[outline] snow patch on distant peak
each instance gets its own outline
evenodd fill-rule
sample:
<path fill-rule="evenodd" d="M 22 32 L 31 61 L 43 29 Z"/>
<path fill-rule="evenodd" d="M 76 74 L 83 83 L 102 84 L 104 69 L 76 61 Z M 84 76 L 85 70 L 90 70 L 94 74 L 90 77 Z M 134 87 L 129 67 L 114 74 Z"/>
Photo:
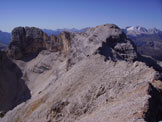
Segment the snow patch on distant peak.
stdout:
<path fill-rule="evenodd" d="M 128 26 L 127 31 L 132 31 L 136 28 L 133 26 L 129 27 Z"/>
<path fill-rule="evenodd" d="M 159 30 L 155 28 L 151 29 L 147 29 L 143 27 L 139 26 L 130 26 L 125 28 L 125 31 L 128 35 L 132 35 L 136 36 L 134 35 L 148 34 L 162 34 L 162 31 Z"/>
<path fill-rule="evenodd" d="M 137 26 L 131 26 L 127 28 L 127 31 L 134 31 L 143 32 L 147 32 L 147 29 L 143 27 Z"/>

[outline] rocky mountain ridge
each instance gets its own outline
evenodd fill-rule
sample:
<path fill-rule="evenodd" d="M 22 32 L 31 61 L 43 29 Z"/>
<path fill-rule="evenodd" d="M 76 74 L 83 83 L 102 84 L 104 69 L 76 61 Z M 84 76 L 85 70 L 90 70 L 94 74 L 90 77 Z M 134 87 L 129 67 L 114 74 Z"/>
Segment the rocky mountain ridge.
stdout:
<path fill-rule="evenodd" d="M 130 39 L 134 42 L 137 47 L 138 51 L 141 55 L 149 56 L 155 59 L 160 61 L 162 60 L 161 58 L 162 56 L 161 51 L 162 43 L 161 45 L 162 39 L 162 31 L 156 28 L 146 29 L 145 27 L 139 26 L 130 26 L 123 29 L 122 29 Z M 81 29 L 82 30 L 77 29 L 73 28 L 75 29 L 63 29 L 51 30 L 45 29 L 44 32 L 48 33 L 50 35 L 54 34 L 58 35 L 63 31 L 76 32 L 84 32 L 89 28 Z"/>
<path fill-rule="evenodd" d="M 49 36 L 39 29 L 37 28 L 26 28 L 22 27 L 16 28 L 12 31 L 12 41 L 8 48 L 7 55 L 2 55 L 0 59 L 6 57 L 6 61 L 3 61 L 0 65 L 6 67 L 8 60 L 10 60 L 19 68 L 21 72 L 19 77 L 28 89 L 31 96 L 21 101 L 17 107 L 15 103 L 13 107 L 9 107 L 1 101 L 1 105 L 8 108 L 7 110 L 0 106 L 1 113 L 8 112 L 5 114 L 1 114 L 0 121 L 5 122 L 55 122 L 105 122 L 110 121 L 114 122 L 118 121 L 123 122 L 154 122 L 162 120 L 161 116 L 162 112 L 161 106 L 162 84 L 161 80 L 162 78 L 161 72 L 157 71 L 154 67 L 149 67 L 147 63 L 140 61 L 141 56 L 139 55 L 133 42 L 124 34 L 120 28 L 112 24 L 104 24 L 106 25 L 101 25 L 94 28 L 90 28 L 85 32 L 80 33 L 64 32 L 57 36 Z M 0 83 L 10 83 L 7 77 L 11 74 L 7 72 L 5 76 L 2 72 L 4 79 L 0 79 Z M 2 89 L 7 88 L 6 85 L 1 84 Z M 6 96 L 7 92 L 1 92 L 2 96 Z M 5 99 L 9 98 L 11 97 L 9 93 Z M 36 54 L 33 58 L 31 55 L 32 53 Z M 19 96 L 15 97 L 19 99 Z"/>

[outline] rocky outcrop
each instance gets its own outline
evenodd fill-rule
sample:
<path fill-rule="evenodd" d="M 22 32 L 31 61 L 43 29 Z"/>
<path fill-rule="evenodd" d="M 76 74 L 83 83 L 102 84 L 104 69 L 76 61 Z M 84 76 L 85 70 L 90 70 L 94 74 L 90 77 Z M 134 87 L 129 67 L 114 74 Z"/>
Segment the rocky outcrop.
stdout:
<path fill-rule="evenodd" d="M 21 59 L 25 57 L 29 57 L 35 55 L 37 55 L 40 51 L 45 49 L 47 50 L 56 51 L 61 50 L 62 46 L 62 43 L 58 40 L 56 36 L 52 35 L 49 38 L 48 35 L 44 33 L 41 29 L 33 27 L 16 27 L 12 32 L 11 42 L 8 48 L 8 55 L 13 58 L 16 59 Z"/>
<path fill-rule="evenodd" d="M 26 28 L 22 27 L 19 27 L 15 28 L 12 32 L 11 42 L 8 48 L 9 48 L 8 51 L 8 55 L 13 58 L 15 59 L 19 59 L 23 57 L 24 56 L 32 55 L 37 54 L 40 50 L 45 48 L 45 41 L 49 40 L 48 39 L 48 36 L 44 33 L 43 32 L 43 31 L 37 28 L 31 27 L 33 28 L 25 27 Z"/>
<path fill-rule="evenodd" d="M 67 50 L 67 45 L 69 45 L 71 35 L 70 32 L 63 32 L 57 37 L 53 35 L 49 36 L 40 29 L 39 28 L 31 27 L 16 27 L 12 32 L 11 42 L 8 48 L 8 55 L 13 58 L 16 59 L 21 59 L 35 56 L 42 50 L 47 50 L 55 52 L 61 51 L 59 52 L 66 52 Z"/>
<path fill-rule="evenodd" d="M 135 45 L 133 44 L 131 40 L 127 38 L 127 36 L 123 33 L 121 29 L 115 25 L 112 25 L 108 24 L 106 25 L 100 26 L 96 28 L 95 28 L 94 32 L 93 32 L 95 36 L 95 37 L 99 37 L 95 40 L 102 40 L 102 46 L 98 48 L 98 53 L 100 53 L 102 55 L 106 56 L 107 59 L 111 59 L 115 61 L 119 60 L 134 61 L 136 60 L 138 56 L 137 53 Z M 102 37 L 103 35 L 107 35 L 103 37 Z M 99 33 L 97 34 L 94 33 Z M 109 33 L 110 35 L 107 34 Z M 101 39 L 98 39 L 99 38 Z"/>
<path fill-rule="evenodd" d="M 85 33 L 74 34 L 73 37 L 70 42 L 71 44 L 70 49 L 69 62 L 69 66 L 74 65 L 74 64 L 88 56 L 99 54 L 103 55 L 105 58 L 105 60 L 111 60 L 116 61 L 120 60 L 133 61 L 137 60 L 138 56 L 135 45 L 131 42 L 131 40 L 127 38 L 120 28 L 115 25 L 111 24 L 104 24 L 106 25 L 96 26 L 98 27 L 88 29 Z"/>
<path fill-rule="evenodd" d="M 25 83 L 21 78 L 22 74 L 22 73 L 19 67 L 8 58 L 5 53 L 0 51 L 0 97 L 1 95 L 0 102 L 0 111 L 2 111 L 7 112 L 7 111 L 12 109 L 17 105 L 25 101 L 30 98 L 30 92 Z"/>

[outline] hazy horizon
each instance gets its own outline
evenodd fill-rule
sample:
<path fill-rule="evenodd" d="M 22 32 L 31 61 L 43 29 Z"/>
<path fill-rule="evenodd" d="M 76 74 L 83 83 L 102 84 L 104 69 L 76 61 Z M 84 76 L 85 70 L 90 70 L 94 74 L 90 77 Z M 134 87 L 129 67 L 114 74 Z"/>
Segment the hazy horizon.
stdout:
<path fill-rule="evenodd" d="M 122 28 L 129 26 L 142 26 L 148 28 L 156 28 L 162 30 L 162 0 L 135 0 L 137 1 L 129 0 L 122 1 L 120 0 L 102 0 L 102 2 L 97 0 L 59 0 L 60 1 L 54 0 L 45 0 L 47 1 L 39 0 L 33 0 L 35 1 L 29 0 L 28 1 L 22 0 L 1 0 L 0 3 L 1 6 L 0 9 L 1 20 L 0 25 L 0 30 L 7 32 L 11 32 L 14 27 L 21 26 L 27 26 L 32 27 L 30 26 L 38 27 L 44 29 L 51 29 L 53 30 L 63 28 L 75 28 L 79 29 L 87 27 L 93 27 L 104 24 L 108 23 L 112 23 Z"/>

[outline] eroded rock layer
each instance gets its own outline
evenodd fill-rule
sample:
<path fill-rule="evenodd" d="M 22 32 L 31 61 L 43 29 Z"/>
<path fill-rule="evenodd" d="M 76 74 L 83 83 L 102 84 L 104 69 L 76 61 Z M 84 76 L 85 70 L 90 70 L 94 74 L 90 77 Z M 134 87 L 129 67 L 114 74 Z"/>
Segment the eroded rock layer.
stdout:
<path fill-rule="evenodd" d="M 57 39 L 57 37 L 53 35 L 49 36 L 42 31 L 41 29 L 33 27 L 16 27 L 12 32 L 11 42 L 8 48 L 8 55 L 13 58 L 15 59 L 19 59 L 28 58 L 35 56 L 42 50 L 49 50 L 55 52 L 64 50 L 65 43 L 64 40 L 67 41 L 64 39 L 68 38 L 68 33 L 66 32 L 61 33 Z"/>

